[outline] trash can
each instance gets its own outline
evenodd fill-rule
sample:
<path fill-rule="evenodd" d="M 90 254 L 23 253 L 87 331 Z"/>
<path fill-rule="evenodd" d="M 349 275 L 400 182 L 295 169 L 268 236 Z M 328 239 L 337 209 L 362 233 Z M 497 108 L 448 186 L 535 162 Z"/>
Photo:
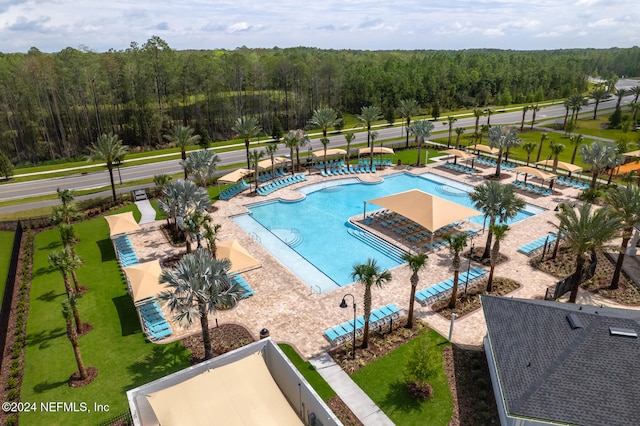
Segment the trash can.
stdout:
<path fill-rule="evenodd" d="M 262 339 L 266 338 L 270 336 L 269 330 L 265 328 L 263 328 L 260 332 L 260 339 Z"/>
<path fill-rule="evenodd" d="M 399 166 L 403 165 L 402 164 L 402 160 L 400 159 L 398 159 L 397 164 Z"/>

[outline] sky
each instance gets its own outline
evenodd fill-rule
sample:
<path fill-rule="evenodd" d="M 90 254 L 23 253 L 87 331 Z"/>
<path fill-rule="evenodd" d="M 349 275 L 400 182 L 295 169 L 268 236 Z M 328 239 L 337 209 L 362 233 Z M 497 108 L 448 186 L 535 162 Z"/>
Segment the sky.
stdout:
<path fill-rule="evenodd" d="M 0 0 L 0 52 L 26 52 L 33 46 L 44 52 L 56 52 L 68 47 L 103 52 L 110 49 L 125 50 L 133 41 L 142 44 L 153 36 L 161 37 L 172 49 L 234 49 L 238 47 L 262 48 L 307 46 L 328 49 L 382 50 L 391 49 L 422 49 L 453 50 L 479 48 L 526 50 L 548 49 L 629 47 L 640 44 L 640 5 L 637 0 L 423 0 L 188 0 L 135 0 Z"/>

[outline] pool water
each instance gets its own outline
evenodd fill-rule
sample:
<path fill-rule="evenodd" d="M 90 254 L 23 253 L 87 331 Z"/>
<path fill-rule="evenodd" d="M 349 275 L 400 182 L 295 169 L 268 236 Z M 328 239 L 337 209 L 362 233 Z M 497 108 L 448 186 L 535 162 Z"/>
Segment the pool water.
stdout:
<path fill-rule="evenodd" d="M 469 207 L 474 207 L 468 195 L 472 187 L 431 174 L 417 176 L 405 173 L 385 177 L 383 182 L 375 184 L 365 184 L 353 178 L 310 185 L 299 189 L 307 195 L 304 200 L 293 202 L 275 201 L 248 206 L 250 217 L 309 262 L 335 284 L 337 288 L 354 282 L 351 275 L 354 264 L 363 263 L 369 258 L 375 258 L 381 268 L 388 269 L 402 264 L 401 251 L 387 243 L 355 228 L 348 222 L 348 218 L 363 213 L 364 205 L 363 201 L 412 189 L 418 189 Z M 529 206 L 508 223 L 515 223 L 538 213 L 533 206 Z M 262 245 L 281 261 L 287 256 L 286 250 L 271 250 L 268 244 Z M 483 226 L 483 215 L 469 219 L 479 225 Z M 367 203 L 367 211 L 378 210 L 377 206 Z M 303 274 L 297 273 L 304 281 L 308 281 Z"/>

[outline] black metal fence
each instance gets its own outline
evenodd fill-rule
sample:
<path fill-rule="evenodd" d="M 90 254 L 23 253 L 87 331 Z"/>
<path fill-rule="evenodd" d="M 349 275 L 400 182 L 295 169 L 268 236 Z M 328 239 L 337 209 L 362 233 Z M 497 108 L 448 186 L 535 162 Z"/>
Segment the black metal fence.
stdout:
<path fill-rule="evenodd" d="M 14 294 L 15 283 L 17 272 L 18 257 L 20 253 L 21 243 L 23 232 L 23 228 L 21 223 L 19 220 L 16 224 L 12 251 L 9 268 L 6 280 L 4 293 L 0 307 L 0 354 L 4 354 L 6 342 L 8 325 L 11 312 L 11 307 Z"/>
<path fill-rule="evenodd" d="M 126 411 L 115 416 L 105 421 L 100 423 L 99 426 L 125 426 L 134 425 L 133 420 L 130 412 Z"/>

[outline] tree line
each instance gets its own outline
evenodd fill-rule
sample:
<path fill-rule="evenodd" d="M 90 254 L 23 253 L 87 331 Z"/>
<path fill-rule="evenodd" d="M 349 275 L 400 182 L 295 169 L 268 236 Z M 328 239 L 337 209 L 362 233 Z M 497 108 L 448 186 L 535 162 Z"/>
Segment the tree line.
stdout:
<path fill-rule="evenodd" d="M 640 75 L 640 48 L 616 49 L 585 49 L 542 51 L 467 50 L 459 51 L 374 51 L 324 50 L 304 47 L 290 48 L 183 51 L 174 50 L 161 38 L 154 36 L 142 44 L 134 42 L 126 49 L 101 52 L 68 48 L 50 55 L 33 48 L 26 53 L 0 54 L 0 149 L 15 163 L 32 163 L 87 155 L 92 142 L 102 134 L 115 133 L 132 149 L 154 149 L 163 143 L 163 136 L 177 125 L 193 127 L 204 143 L 236 137 L 233 128 L 238 117 L 249 116 L 257 120 L 265 134 L 278 136 L 291 129 L 303 128 L 318 108 L 329 107 L 341 113 L 358 114 L 363 106 L 377 105 L 385 118 L 396 116 L 401 100 L 415 99 L 423 112 L 437 116 L 444 111 L 461 108 L 541 101 L 545 99 L 564 97 L 587 91 L 587 76 Z"/>

